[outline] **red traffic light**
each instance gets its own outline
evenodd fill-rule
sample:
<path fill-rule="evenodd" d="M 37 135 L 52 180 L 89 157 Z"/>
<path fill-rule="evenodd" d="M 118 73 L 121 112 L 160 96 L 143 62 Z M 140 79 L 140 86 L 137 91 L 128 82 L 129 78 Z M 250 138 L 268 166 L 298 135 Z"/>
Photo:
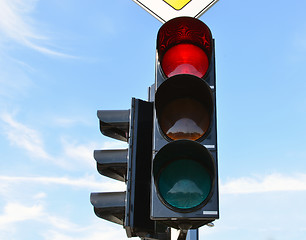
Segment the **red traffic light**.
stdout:
<path fill-rule="evenodd" d="M 197 76 L 201 78 L 205 75 L 209 67 L 212 53 L 212 36 L 209 28 L 201 21 L 194 18 L 186 17 L 181 17 L 173 19 L 166 23 L 160 28 L 157 39 L 157 49 L 160 63 L 163 71 L 166 76 L 169 77 L 179 74 L 189 74 Z"/>

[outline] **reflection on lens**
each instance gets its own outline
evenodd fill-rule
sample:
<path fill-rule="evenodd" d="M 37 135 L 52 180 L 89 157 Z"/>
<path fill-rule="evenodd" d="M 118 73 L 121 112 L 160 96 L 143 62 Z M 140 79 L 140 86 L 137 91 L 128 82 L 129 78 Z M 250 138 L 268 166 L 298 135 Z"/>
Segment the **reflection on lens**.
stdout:
<path fill-rule="evenodd" d="M 209 61 L 207 56 L 205 52 L 201 48 L 191 44 L 182 43 L 175 46 L 169 49 L 165 54 L 162 61 L 162 68 L 166 76 L 169 77 L 179 74 L 189 74 L 197 76 L 201 78 L 205 75 L 209 66 Z"/>
<path fill-rule="evenodd" d="M 174 207 L 181 209 L 187 209 L 195 207 L 202 203 L 208 196 L 211 190 L 211 184 L 212 184 L 209 173 L 203 165 L 196 161 L 188 159 L 181 159 L 171 163 L 161 171 L 159 178 L 158 183 L 159 190 L 162 197 L 167 203 Z"/>
<path fill-rule="evenodd" d="M 210 114 L 208 109 L 201 103 L 194 99 L 190 98 L 180 98 L 172 101 L 164 107 L 163 111 L 160 118 L 160 123 L 162 131 L 170 138 L 174 140 L 183 139 L 196 140 L 203 136 L 209 128 L 210 120 Z"/>

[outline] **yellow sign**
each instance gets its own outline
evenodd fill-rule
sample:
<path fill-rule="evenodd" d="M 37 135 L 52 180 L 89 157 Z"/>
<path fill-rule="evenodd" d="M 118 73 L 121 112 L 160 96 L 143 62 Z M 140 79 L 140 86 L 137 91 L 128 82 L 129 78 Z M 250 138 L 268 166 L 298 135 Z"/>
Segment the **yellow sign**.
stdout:
<path fill-rule="evenodd" d="M 162 0 L 165 1 L 167 3 L 172 7 L 177 10 L 180 10 L 190 2 L 192 0 Z"/>
<path fill-rule="evenodd" d="M 174 18 L 183 16 L 190 17 L 198 18 L 219 0 L 132 0 L 152 15 L 157 19 L 163 23 L 164 23 Z"/>

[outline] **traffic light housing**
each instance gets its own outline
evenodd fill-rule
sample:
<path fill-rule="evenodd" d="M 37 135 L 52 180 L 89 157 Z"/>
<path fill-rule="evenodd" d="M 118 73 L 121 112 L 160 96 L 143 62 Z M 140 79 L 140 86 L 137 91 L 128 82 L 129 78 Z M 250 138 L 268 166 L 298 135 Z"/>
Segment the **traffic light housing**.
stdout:
<path fill-rule="evenodd" d="M 178 17 L 167 22 L 160 28 L 157 37 L 155 82 L 149 90 L 149 102 L 133 98 L 130 110 L 116 110 L 98 111 L 101 133 L 108 137 L 127 142 L 129 149 L 111 150 L 95 150 L 94 155 L 99 173 L 103 175 L 126 183 L 126 192 L 91 193 L 91 202 L 97 216 L 124 226 L 128 237 L 140 237 L 144 239 L 168 239 L 167 227 L 181 229 L 180 239 L 186 238 L 187 230 L 197 228 L 203 225 L 209 224 L 219 217 L 217 138 L 215 58 L 214 40 L 209 29 L 204 23 L 197 19 L 189 17 Z"/>
<path fill-rule="evenodd" d="M 95 214 L 99 217 L 112 222 L 123 225 L 125 217 L 125 200 L 126 192 L 99 192 L 97 193 L 91 193 L 90 200 L 94 208 Z M 114 150 L 94 150 L 94 157 L 97 163 L 97 169 L 100 174 L 120 181 L 126 181 L 127 171 L 127 167 L 128 149 L 118 149 Z M 99 121 L 100 130 L 103 135 L 126 142 L 128 143 L 130 110 L 99 110 L 97 114 Z"/>
<path fill-rule="evenodd" d="M 130 123 L 129 152 L 127 175 L 126 210 L 124 226 L 128 237 L 136 237 L 153 236 L 155 233 L 155 223 L 150 218 L 150 211 L 149 207 L 150 203 L 150 183 L 151 169 L 152 147 L 153 110 L 153 103 L 133 98 L 132 101 Z"/>
<path fill-rule="evenodd" d="M 94 150 L 94 157 L 97 163 L 97 169 L 100 174 L 113 179 L 126 182 L 126 191 L 122 192 L 107 192 L 91 193 L 90 199 L 93 206 L 95 214 L 99 217 L 109 221 L 123 225 L 129 238 L 137 236 L 142 237 L 147 236 L 151 237 L 157 235 L 155 226 L 155 222 L 150 219 L 150 190 L 151 168 L 152 146 L 153 110 L 153 103 L 133 98 L 130 110 L 102 110 L 98 111 L 98 115 L 100 126 L 100 130 L 103 135 L 119 140 L 124 141 L 128 143 L 128 149 L 104 150 Z"/>
<path fill-rule="evenodd" d="M 179 17 L 166 22 L 160 29 L 157 36 L 156 65 L 156 76 L 154 90 L 151 99 L 154 103 L 153 148 L 151 186 L 151 219 L 165 223 L 169 226 L 179 229 L 197 228 L 213 221 L 219 217 L 218 186 L 217 147 L 216 102 L 215 67 L 214 42 L 209 28 L 200 20 L 189 17 Z"/>

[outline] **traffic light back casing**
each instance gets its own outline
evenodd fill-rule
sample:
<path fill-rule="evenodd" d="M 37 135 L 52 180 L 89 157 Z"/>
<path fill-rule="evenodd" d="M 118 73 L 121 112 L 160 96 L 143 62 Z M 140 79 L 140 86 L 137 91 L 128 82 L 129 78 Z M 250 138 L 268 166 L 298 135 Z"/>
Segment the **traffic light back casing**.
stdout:
<path fill-rule="evenodd" d="M 99 217 L 112 222 L 123 225 L 125 217 L 125 198 L 126 192 L 98 192 L 90 194 L 90 200 L 94 208 L 95 214 Z M 95 150 L 94 155 L 97 165 L 97 169 L 100 174 L 120 181 L 125 181 L 127 173 L 127 163 L 128 149 L 114 149 L 112 150 Z M 103 135 L 122 141 L 128 142 L 130 110 L 100 110 L 96 113 L 99 119 L 100 130 Z"/>
<path fill-rule="evenodd" d="M 128 237 L 143 236 L 153 235 L 155 230 L 154 222 L 150 218 L 150 211 L 149 207 L 150 203 L 150 183 L 151 169 L 152 147 L 153 110 L 153 103 L 133 98 L 132 102 L 130 122 L 129 153 L 128 161 L 127 178 L 126 210 L 124 227 L 125 227 Z"/>
<path fill-rule="evenodd" d="M 127 142 L 129 146 L 128 149 L 94 150 L 94 157 L 97 163 L 97 169 L 100 174 L 113 179 L 126 182 L 126 192 L 107 192 L 91 193 L 90 199 L 93 206 L 95 214 L 99 217 L 112 222 L 123 225 L 126 230 L 127 237 L 149 237 L 156 236 L 155 222 L 150 219 L 150 191 L 151 169 L 152 147 L 153 109 L 153 103 L 133 98 L 132 97 L 131 110 L 99 110 L 97 115 L 99 119 L 101 133 L 108 137 Z"/>

